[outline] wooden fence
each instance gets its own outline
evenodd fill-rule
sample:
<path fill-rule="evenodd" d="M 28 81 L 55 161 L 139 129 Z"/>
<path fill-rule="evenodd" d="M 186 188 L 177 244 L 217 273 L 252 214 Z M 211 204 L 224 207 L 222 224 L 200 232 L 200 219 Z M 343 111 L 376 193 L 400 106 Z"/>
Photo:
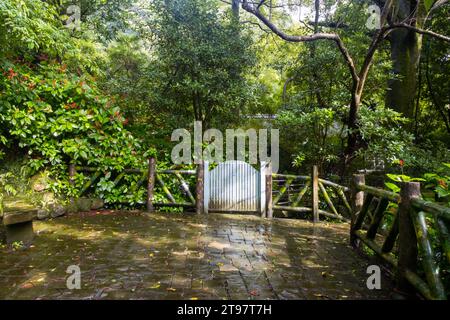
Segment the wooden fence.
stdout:
<path fill-rule="evenodd" d="M 405 291 L 417 290 L 425 299 L 447 299 L 443 283 L 444 275 L 438 264 L 450 266 L 450 238 L 447 226 L 450 222 L 450 208 L 422 200 L 420 196 L 420 184 L 416 182 L 403 183 L 400 194 L 364 185 L 364 175 L 355 175 L 352 188 L 352 197 L 353 213 L 351 227 L 351 244 L 355 247 L 359 246 L 359 241 L 365 244 L 394 269 L 399 288 Z M 436 260 L 435 249 L 439 250 L 443 253 L 437 264 Z M 432 231 L 437 233 L 436 238 L 431 235 Z"/>
<path fill-rule="evenodd" d="M 268 178 L 272 180 L 268 184 L 267 190 L 272 190 L 267 198 L 267 211 L 275 210 L 296 212 L 301 213 L 312 213 L 314 223 L 320 221 L 320 215 L 344 221 L 349 221 L 352 213 L 351 207 L 346 194 L 351 190 L 346 187 L 319 177 L 317 165 L 312 167 L 311 175 L 306 176 L 301 175 L 273 174 Z"/>
<path fill-rule="evenodd" d="M 270 165 L 265 173 L 266 207 L 263 217 L 273 218 L 273 211 L 286 211 L 311 214 L 314 222 L 318 222 L 322 216 L 350 222 L 350 241 L 353 247 L 359 247 L 363 243 L 394 268 L 399 288 L 406 291 L 416 290 L 426 299 L 446 299 L 444 272 L 440 270 L 440 265 L 446 266 L 448 274 L 450 267 L 450 235 L 448 229 L 450 222 L 450 208 L 422 200 L 420 196 L 420 184 L 416 182 L 404 183 L 399 194 L 366 185 L 364 174 L 354 175 L 353 182 L 350 188 L 319 178 L 317 166 L 313 167 L 310 175 L 271 174 Z M 204 213 L 204 164 L 199 164 L 195 170 L 157 170 L 156 159 L 150 158 L 146 169 L 125 169 L 116 176 L 112 183 L 115 187 L 126 174 L 141 175 L 135 187 L 136 189 L 146 183 L 146 205 L 149 212 L 154 211 L 156 207 L 170 207 L 193 208 L 197 214 Z M 87 192 L 91 185 L 105 173 L 97 168 L 70 166 L 69 171 L 70 181 L 73 185 L 76 172 L 91 173 L 90 179 L 81 187 L 80 196 Z M 156 201 L 155 193 L 157 187 L 164 196 L 163 201 Z M 435 253 L 437 249 L 442 253 L 437 262 Z M 179 195 L 181 189 L 183 200 Z M 447 282 L 450 275 L 446 274 Z M 166 182 L 172 179 L 170 185 Z"/>
<path fill-rule="evenodd" d="M 137 183 L 131 191 L 135 191 L 145 183 L 146 185 L 146 207 L 148 212 L 153 212 L 156 207 L 172 207 L 195 208 L 197 212 L 202 212 L 203 205 L 203 201 L 198 194 L 203 194 L 203 180 L 202 165 L 197 166 L 197 170 L 157 170 L 156 161 L 154 158 L 149 158 L 147 169 L 124 169 L 117 175 L 113 181 L 114 187 L 118 185 L 121 180 L 128 174 L 141 176 Z M 77 196 L 83 196 L 88 190 L 105 172 L 97 168 L 78 166 L 71 164 L 69 167 L 69 180 L 72 185 L 75 183 L 75 175 L 79 172 L 91 174 L 88 181 L 82 187 Z M 164 201 L 155 201 L 155 187 L 160 187 L 165 198 Z M 179 183 L 171 191 L 166 182 L 169 177 Z M 195 176 L 196 186 L 188 183 L 184 176 Z M 185 200 L 177 200 L 173 193 L 180 191 L 181 190 Z"/>

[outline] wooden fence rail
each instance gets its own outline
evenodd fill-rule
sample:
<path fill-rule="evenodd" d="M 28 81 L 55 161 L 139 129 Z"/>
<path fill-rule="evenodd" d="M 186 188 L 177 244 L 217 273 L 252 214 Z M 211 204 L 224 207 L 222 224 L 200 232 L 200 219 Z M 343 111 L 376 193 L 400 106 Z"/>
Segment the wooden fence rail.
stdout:
<path fill-rule="evenodd" d="M 395 193 L 365 185 L 363 176 L 355 174 L 352 190 L 352 196 L 353 210 L 350 241 L 354 247 L 358 247 L 360 241 L 370 248 L 380 257 L 392 266 L 395 271 L 398 287 L 404 291 L 416 290 L 427 299 L 448 299 L 442 282 L 443 276 L 436 260 L 435 248 L 442 251 L 441 263 L 450 265 L 450 238 L 447 226 L 450 222 L 450 208 L 422 200 L 420 196 L 420 184 L 416 182 L 403 183 L 400 194 Z M 435 240 L 430 234 L 432 222 L 438 235 Z"/>
<path fill-rule="evenodd" d="M 346 194 L 351 190 L 348 188 L 327 180 L 319 178 L 318 170 L 318 166 L 313 166 L 310 176 L 301 175 L 279 174 L 272 174 L 272 186 L 278 185 L 279 189 L 273 188 L 272 205 L 273 210 L 303 213 L 312 213 L 314 223 L 318 222 L 320 215 L 344 221 L 350 221 L 352 210 Z M 344 212 L 344 215 L 337 207 L 330 195 L 330 191 L 334 194 L 334 199 L 339 201 Z M 309 193 L 310 198 L 308 202 L 304 201 Z"/>
<path fill-rule="evenodd" d="M 141 177 L 130 191 L 133 192 L 146 182 L 147 184 L 146 197 L 145 201 L 148 212 L 153 212 L 156 207 L 172 207 L 197 208 L 197 212 L 202 212 L 202 206 L 197 205 L 202 201 L 198 201 L 198 196 L 199 192 L 203 195 L 203 188 L 202 179 L 199 178 L 202 172 L 198 170 L 177 170 L 173 169 L 157 170 L 156 159 L 149 157 L 147 169 L 139 169 L 127 168 L 120 171 L 113 181 L 113 185 L 117 186 L 126 175 L 141 175 Z M 78 172 L 90 173 L 91 175 L 88 181 L 86 181 L 79 191 L 78 196 L 84 195 L 88 190 L 105 172 L 97 168 L 82 166 L 76 166 L 72 164 L 69 167 L 69 180 L 71 185 L 74 185 L 75 177 Z M 154 191 L 159 186 L 166 201 L 155 201 Z M 196 176 L 195 197 L 192 193 L 194 189 L 183 176 Z M 181 190 L 184 195 L 185 201 L 177 200 L 174 194 Z M 178 183 L 171 186 L 166 184 L 170 176 L 173 182 Z"/>

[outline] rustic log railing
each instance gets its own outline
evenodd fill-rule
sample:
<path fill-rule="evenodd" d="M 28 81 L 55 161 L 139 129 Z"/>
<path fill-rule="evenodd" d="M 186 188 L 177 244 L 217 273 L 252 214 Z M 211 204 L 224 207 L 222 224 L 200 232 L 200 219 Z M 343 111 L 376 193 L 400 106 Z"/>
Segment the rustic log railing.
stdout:
<path fill-rule="evenodd" d="M 450 223 L 450 208 L 422 200 L 420 196 L 420 184 L 416 182 L 403 183 L 400 194 L 364 185 L 364 175 L 355 175 L 352 190 L 353 211 L 350 242 L 354 247 L 358 247 L 361 242 L 371 249 L 394 269 L 398 286 L 402 291 L 418 291 L 425 299 L 448 299 L 443 284 L 443 274 L 440 269 L 434 252 L 436 248 L 442 252 L 440 264 L 450 266 L 450 236 L 447 228 Z M 434 231 L 438 233 L 438 237 L 433 238 L 430 232 L 432 228 L 430 223 L 434 223 Z"/>
<path fill-rule="evenodd" d="M 276 174 L 272 174 L 272 180 L 269 184 L 273 186 L 273 192 L 272 199 L 268 199 L 272 204 L 273 210 L 298 212 L 299 213 L 312 213 L 314 223 L 318 222 L 320 215 L 344 221 L 350 221 L 352 210 L 345 192 L 349 192 L 349 188 L 327 180 L 319 178 L 317 166 L 313 166 L 312 171 L 310 176 L 300 175 Z M 340 205 L 339 211 L 333 200 L 338 200 Z M 331 192 L 334 197 L 330 196 Z"/>
<path fill-rule="evenodd" d="M 350 189 L 319 177 L 317 167 L 313 166 L 311 175 L 272 174 L 270 168 L 265 172 L 266 196 L 266 218 L 272 218 L 272 211 L 289 211 L 301 213 L 311 213 L 314 222 L 318 222 L 321 215 L 327 217 L 350 222 L 350 241 L 352 246 L 358 247 L 363 243 L 385 261 L 394 269 L 398 286 L 403 291 L 417 291 L 427 299 L 446 299 L 450 285 L 445 283 L 445 274 L 449 283 L 450 263 L 450 208 L 422 200 L 420 196 L 420 184 L 416 182 L 403 183 L 400 194 L 365 185 L 365 175 L 355 175 Z M 200 163 L 195 170 L 157 170 L 156 159 L 150 158 L 146 169 L 125 169 L 118 173 L 112 182 L 115 187 L 126 174 L 140 174 L 140 178 L 130 191 L 133 192 L 147 182 L 146 202 L 148 212 L 154 211 L 156 207 L 172 207 L 193 208 L 198 213 L 204 213 L 204 165 Z M 69 165 L 69 181 L 73 186 L 77 172 L 87 172 L 92 174 L 81 188 L 79 195 L 83 195 L 104 172 L 96 168 Z M 155 191 L 158 187 L 159 198 L 155 200 Z M 347 193 L 351 193 L 351 201 L 348 201 Z M 439 249 L 440 256 L 434 254 Z M 443 272 L 441 266 L 448 269 Z"/>
<path fill-rule="evenodd" d="M 203 194 L 203 187 L 202 178 L 198 175 L 202 175 L 201 170 L 177 170 L 173 169 L 157 170 L 156 160 L 153 158 L 148 158 L 148 167 L 145 169 L 140 169 L 126 168 L 117 173 L 116 177 L 112 182 L 114 187 L 118 185 L 123 178 L 128 174 L 141 176 L 137 183 L 130 188 L 130 192 L 134 192 L 146 182 L 146 200 L 142 202 L 146 203 L 147 211 L 151 212 L 155 210 L 155 207 L 171 207 L 196 208 L 197 213 L 202 211 L 202 206 L 197 205 L 203 201 L 198 201 L 198 193 Z M 71 165 L 69 167 L 69 181 L 73 186 L 77 172 L 89 173 L 93 175 L 86 181 L 78 192 L 78 196 L 83 196 L 89 189 L 105 172 L 97 168 Z M 155 191 L 158 187 L 161 191 L 159 194 L 163 195 L 163 199 L 155 200 Z M 191 176 L 195 176 L 195 185 L 187 178 L 185 178 Z"/>

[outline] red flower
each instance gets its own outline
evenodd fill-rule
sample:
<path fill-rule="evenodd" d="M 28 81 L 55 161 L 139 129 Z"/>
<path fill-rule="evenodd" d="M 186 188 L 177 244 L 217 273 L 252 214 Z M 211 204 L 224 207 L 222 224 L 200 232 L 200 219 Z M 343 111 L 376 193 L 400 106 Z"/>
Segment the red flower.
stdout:
<path fill-rule="evenodd" d="M 16 76 L 18 75 L 11 67 L 8 71 L 7 76 L 9 80 L 10 80 Z"/>
<path fill-rule="evenodd" d="M 404 160 L 402 159 L 399 160 L 399 164 L 402 168 L 404 165 Z"/>
<path fill-rule="evenodd" d="M 74 109 L 78 107 L 76 103 L 77 102 L 72 102 L 65 106 L 65 109 Z"/>

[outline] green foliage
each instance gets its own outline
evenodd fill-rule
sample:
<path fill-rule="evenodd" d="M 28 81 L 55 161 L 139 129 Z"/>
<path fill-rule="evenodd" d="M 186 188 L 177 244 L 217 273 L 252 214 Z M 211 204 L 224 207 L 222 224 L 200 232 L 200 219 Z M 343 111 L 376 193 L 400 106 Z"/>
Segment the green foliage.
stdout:
<path fill-rule="evenodd" d="M 298 112 L 287 110 L 280 113 L 276 121 L 276 126 L 284 129 L 281 133 L 281 148 L 285 150 L 289 153 L 295 155 L 294 161 L 296 168 L 306 164 L 308 166 L 316 164 L 322 167 L 326 164 L 332 163 L 338 159 L 336 154 L 339 136 L 339 125 L 336 121 L 338 113 L 331 108 L 321 109 L 317 108 L 307 112 Z M 293 141 L 300 141 L 297 145 L 291 143 Z"/>
<path fill-rule="evenodd" d="M 113 168 L 119 170 L 128 167 L 137 167 L 142 164 L 143 159 L 140 144 L 124 127 L 126 122 L 118 107 L 98 90 L 94 81 L 89 77 L 81 77 L 66 72 L 66 67 L 53 61 L 49 61 L 36 66 L 31 66 L 24 62 L 6 64 L 2 66 L 0 80 L 1 135 L 5 137 L 4 144 L 16 144 L 26 152 L 30 158 L 28 165 L 36 171 L 49 166 L 57 176 L 66 171 L 68 162 L 91 165 L 105 170 Z"/>
<path fill-rule="evenodd" d="M 31 50 L 41 50 L 56 54 L 62 52 L 67 46 L 67 34 L 58 18 L 57 13 L 54 7 L 43 1 L 39 0 L 1 0 L 0 5 L 0 55 L 10 54 L 18 55 L 27 53 Z"/>
<path fill-rule="evenodd" d="M 433 191 L 435 195 L 435 199 L 442 202 L 446 202 L 450 206 L 450 163 L 443 163 L 443 165 L 439 171 L 435 173 L 425 173 L 423 177 L 426 182 L 425 184 L 425 188 Z"/>
<path fill-rule="evenodd" d="M 0 211 L 1 213 L 2 200 L 6 198 L 12 198 L 24 196 L 31 199 L 31 195 L 29 191 L 29 179 L 30 171 L 28 166 L 28 162 L 20 158 L 13 155 L 8 154 L 8 158 L 3 160 L 2 166 L 0 168 Z"/>
<path fill-rule="evenodd" d="M 360 111 L 359 128 L 361 136 L 365 144 L 365 148 L 360 151 L 360 154 L 368 158 L 382 159 L 386 163 L 390 163 L 402 158 L 412 144 L 413 137 L 405 130 L 403 126 L 407 121 L 401 114 L 388 108 L 382 106 L 378 106 L 374 108 L 363 106 Z"/>
<path fill-rule="evenodd" d="M 109 203 L 128 201 L 134 203 L 141 200 L 145 188 L 137 186 L 139 176 L 127 176 L 116 186 L 114 181 L 123 167 L 145 168 L 147 156 L 158 156 L 160 165 L 170 168 L 168 153 L 172 145 L 168 138 L 174 128 L 188 127 L 193 119 L 202 120 L 205 128 L 253 127 L 280 128 L 281 170 L 307 170 L 313 164 L 320 164 L 322 172 L 338 173 L 349 132 L 347 128 L 351 82 L 346 65 L 334 42 L 288 43 L 276 37 L 264 27 L 257 28 L 242 12 L 240 22 L 233 18 L 229 5 L 212 0 L 159 0 L 148 2 L 129 0 L 82 0 L 76 1 L 2 0 L 0 8 L 0 157 L 14 153 L 25 154 L 28 160 L 27 165 L 35 171 L 50 168 L 54 181 L 53 189 L 67 195 L 76 195 L 89 178 L 79 172 L 73 188 L 67 182 L 67 164 L 71 161 L 100 168 L 104 174 L 90 192 L 102 197 Z M 441 172 L 441 164 L 450 158 L 449 144 L 450 120 L 448 113 L 448 45 L 424 36 L 418 87 L 415 118 L 407 120 L 400 114 L 384 107 L 387 83 L 393 76 L 389 42 L 383 41 L 374 58 L 358 115 L 359 152 L 352 161 L 359 170 L 374 159 L 385 164 L 388 173 L 395 171 L 401 158 L 402 181 L 409 176 L 424 176 L 428 187 L 441 200 L 447 201 L 447 190 L 439 181 L 447 182 L 447 173 Z M 318 26 L 318 32 L 336 32 L 343 39 L 358 68 L 364 60 L 371 38 L 366 26 L 367 2 L 336 3 L 328 0 L 320 2 L 321 25 L 331 21 L 342 23 L 342 27 L 332 28 Z M 289 12 L 275 9 L 282 2 L 274 1 L 272 11 L 262 4 L 261 11 L 288 34 L 311 34 L 311 26 L 299 24 Z M 434 9 L 426 28 L 448 35 L 448 5 Z M 73 3 L 81 7 L 81 29 L 66 29 L 67 9 Z M 261 114 L 277 115 L 275 122 L 252 116 Z M 398 191 L 396 181 L 386 182 L 389 188 Z M 428 11 L 435 1 L 425 1 L 424 5 Z M 163 190 L 157 189 L 157 197 L 163 198 Z M 313 1 L 305 1 L 302 5 L 313 6 Z M 313 11 L 307 19 L 314 20 Z"/>
<path fill-rule="evenodd" d="M 94 42 L 92 34 L 84 34 L 78 38 L 71 38 L 71 46 L 64 54 L 64 61 L 67 66 L 68 72 L 80 75 L 90 75 L 94 77 L 99 77 L 104 75 L 106 66 L 108 62 L 106 57 L 105 48 L 99 43 Z"/>
<path fill-rule="evenodd" d="M 130 35 L 120 34 L 115 42 L 111 43 L 106 50 L 107 58 L 105 73 L 100 86 L 106 91 L 115 96 L 120 97 L 118 101 L 130 121 L 130 125 L 137 124 L 144 124 L 154 116 L 153 108 L 149 104 L 153 96 L 152 91 L 153 87 L 152 85 L 154 72 L 151 68 L 150 58 L 148 53 L 142 47 L 142 42 L 134 35 Z M 133 82 L 132 86 L 128 85 Z"/>
<path fill-rule="evenodd" d="M 13 176 L 14 175 L 10 172 L 7 172 L 0 175 L 0 186 L 1 194 L 3 195 L 4 193 L 10 195 L 14 195 L 18 192 L 17 191 L 12 184 L 9 183 L 9 181 Z"/>
<path fill-rule="evenodd" d="M 408 182 L 421 181 L 425 181 L 424 179 L 420 178 L 413 178 L 409 176 L 402 174 L 386 174 L 387 177 L 391 180 L 398 183 L 401 182 Z M 390 182 L 385 182 L 385 186 L 391 190 L 391 191 L 396 193 L 400 192 L 400 187 L 394 183 Z"/>
<path fill-rule="evenodd" d="M 16 251 L 21 249 L 24 248 L 24 243 L 21 241 L 14 241 L 11 245 L 13 251 Z"/>
<path fill-rule="evenodd" d="M 427 11 L 429 11 L 432 7 L 436 1 L 437 0 L 424 0 L 424 4 Z"/>
<path fill-rule="evenodd" d="M 400 192 L 400 190 L 401 188 L 395 184 L 390 182 L 385 182 L 385 186 L 393 192 L 396 193 Z"/>
<path fill-rule="evenodd" d="M 155 103 L 159 109 L 177 114 L 190 122 L 194 119 L 203 121 L 205 126 L 216 125 L 223 125 L 231 119 L 237 121 L 244 112 L 250 89 L 244 77 L 244 73 L 254 64 L 251 39 L 224 13 L 220 13 L 216 2 L 211 0 L 204 1 L 196 0 L 179 0 L 163 1 L 159 0 L 154 2 L 153 12 L 155 13 L 154 32 L 156 34 L 154 63 L 156 72 L 155 93 Z"/>
<path fill-rule="evenodd" d="M 443 163 L 440 168 L 438 172 L 432 173 L 424 173 L 422 178 L 412 177 L 407 175 L 401 174 L 386 174 L 387 178 L 388 178 L 393 182 L 385 182 L 385 186 L 393 192 L 398 193 L 400 189 L 399 183 L 406 182 L 421 182 L 423 187 L 423 196 L 428 200 L 433 201 L 433 200 L 446 203 L 446 204 L 450 205 L 450 163 Z M 432 196 L 430 197 L 428 190 L 432 192 Z"/>
<path fill-rule="evenodd" d="M 449 46 L 447 42 L 441 41 L 437 41 L 430 37 L 424 37 L 423 41 L 421 62 L 419 68 L 419 75 L 418 94 L 416 122 L 417 140 L 422 143 L 432 139 L 431 148 L 437 141 L 440 145 L 430 149 L 429 143 L 427 143 L 427 149 L 435 151 L 444 148 L 449 150 L 450 134 L 450 113 L 448 113 L 448 107 L 450 104 L 450 92 L 448 89 L 450 85 L 450 69 Z M 450 14 L 450 5 L 442 5 L 437 8 L 432 10 L 432 20 L 429 19 L 426 27 L 440 34 L 450 34 L 450 25 L 447 20 Z"/>
<path fill-rule="evenodd" d="M 338 163 L 339 154 L 344 143 L 347 129 L 344 124 L 345 116 L 345 109 L 336 107 L 330 108 L 305 108 L 301 112 L 295 110 L 299 107 L 289 106 L 284 111 L 280 112 L 276 121 L 276 125 L 284 130 L 281 133 L 281 148 L 286 152 L 295 156 L 294 162 L 296 167 L 304 164 L 306 168 L 313 164 L 317 164 L 323 167 L 329 167 Z M 402 157 L 409 149 L 412 144 L 412 136 L 401 127 L 407 121 L 400 114 L 383 106 L 371 107 L 363 106 L 360 111 L 359 124 L 359 130 L 364 146 L 358 153 L 359 159 L 371 159 L 375 158 L 390 163 Z"/>
<path fill-rule="evenodd" d="M 14 195 L 18 192 L 17 191 L 14 187 L 10 182 L 10 181 L 13 176 L 11 172 L 8 172 L 0 174 L 0 217 L 3 213 L 3 201 L 5 194 L 8 195 Z"/>

